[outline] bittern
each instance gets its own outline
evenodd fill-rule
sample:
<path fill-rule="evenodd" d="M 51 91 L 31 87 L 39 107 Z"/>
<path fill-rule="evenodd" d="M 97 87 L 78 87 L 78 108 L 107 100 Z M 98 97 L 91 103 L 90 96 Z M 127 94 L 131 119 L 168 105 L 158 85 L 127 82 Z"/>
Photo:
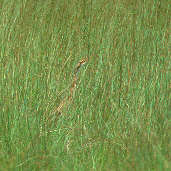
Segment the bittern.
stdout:
<path fill-rule="evenodd" d="M 61 112 L 62 112 L 63 107 L 71 103 L 73 97 L 73 93 L 77 85 L 77 78 L 78 80 L 77 75 L 79 72 L 81 67 L 89 61 L 87 60 L 89 59 L 85 58 L 81 60 L 80 60 L 78 64 L 76 66 L 74 72 L 73 80 L 70 88 L 70 95 L 68 97 L 64 98 L 55 111 L 55 113 L 62 114 Z"/>
<path fill-rule="evenodd" d="M 49 114 L 51 115 L 47 117 L 49 118 L 47 118 L 45 123 L 46 127 L 52 127 L 49 125 L 52 125 L 52 121 L 54 123 L 56 123 L 57 118 L 58 120 L 58 115 L 59 117 L 62 113 L 62 110 L 63 108 L 68 106 L 71 102 L 73 97 L 73 93 L 76 88 L 77 84 L 77 78 L 78 72 L 79 72 L 81 67 L 89 61 L 87 60 L 89 59 L 85 58 L 81 60 L 80 60 L 78 64 L 76 66 L 74 70 L 74 74 L 70 89 L 70 95 L 66 97 L 61 101 L 59 105 L 52 113 L 53 114 Z M 43 127 L 41 127 L 40 131 L 40 135 L 42 135 L 42 134 L 43 130 L 42 132 Z M 47 131 L 49 132 L 53 132 L 54 130 L 52 131 Z"/>

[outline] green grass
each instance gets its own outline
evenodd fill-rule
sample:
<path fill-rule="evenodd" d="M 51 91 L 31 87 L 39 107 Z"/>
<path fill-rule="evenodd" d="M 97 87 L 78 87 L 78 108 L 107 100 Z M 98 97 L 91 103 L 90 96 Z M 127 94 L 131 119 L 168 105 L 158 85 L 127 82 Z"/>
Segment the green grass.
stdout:
<path fill-rule="evenodd" d="M 80 1 L 76 0 L 60 0 L 56 1 L 50 0 L 20 0 L 16 1 L 10 0 L 0 0 L 0 7 L 0 137 L 0 170 L 61 170 L 68 171 L 73 170 L 122 171 L 162 171 L 171 169 L 171 136 L 170 132 L 171 116 L 169 112 L 170 102 L 170 91 L 171 85 L 169 73 L 170 66 L 170 53 L 169 49 L 170 41 L 169 32 L 170 22 L 170 6 L 168 0 L 142 0 L 138 1 L 130 0 L 125 1 L 97 0 Z M 63 98 L 69 94 L 69 87 L 72 81 L 75 66 L 82 57 L 89 57 L 88 63 L 79 74 L 79 83 L 73 97 L 72 103 L 64 109 L 63 114 L 59 117 L 52 113 L 59 104 Z"/>

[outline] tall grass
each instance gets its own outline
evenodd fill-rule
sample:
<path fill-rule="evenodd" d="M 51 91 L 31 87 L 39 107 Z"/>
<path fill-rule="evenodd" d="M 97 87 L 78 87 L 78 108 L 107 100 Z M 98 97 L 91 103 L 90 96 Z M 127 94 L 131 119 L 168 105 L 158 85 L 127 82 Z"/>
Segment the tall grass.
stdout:
<path fill-rule="evenodd" d="M 168 1 L 144 0 L 137 1 L 131 0 L 124 1 L 96 0 L 81 1 L 75 0 L 60 0 L 56 1 L 50 0 L 43 1 L 39 0 L 20 0 L 16 1 L 10 0 L 1 0 L 0 5 L 0 112 L 0 170 L 101 170 L 150 170 L 171 170 L 171 154 L 170 115 L 169 111 L 170 103 L 170 83 L 169 70 L 170 66 L 169 37 L 170 6 Z M 72 81 L 75 66 L 82 57 L 88 57 L 89 61 L 79 74 L 79 80 L 71 104 L 64 109 L 60 117 L 52 112 L 69 92 L 69 87 Z"/>

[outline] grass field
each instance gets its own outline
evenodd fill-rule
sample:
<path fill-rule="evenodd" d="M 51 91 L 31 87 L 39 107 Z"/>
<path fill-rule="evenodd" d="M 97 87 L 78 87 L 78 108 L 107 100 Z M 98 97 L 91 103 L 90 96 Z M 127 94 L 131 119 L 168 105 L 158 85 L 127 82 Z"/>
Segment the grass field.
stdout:
<path fill-rule="evenodd" d="M 28 170 L 87 171 L 164 171 L 171 170 L 171 111 L 171 97 L 171 83 L 169 73 L 171 67 L 169 45 L 171 45 L 169 34 L 171 10 L 168 0 L 126 0 L 52 0 L 0 0 L 0 171 L 13 170 Z M 79 72 L 77 85 L 70 103 L 63 108 L 60 116 L 53 112 L 64 98 L 69 96 L 75 66 L 84 57 L 88 57 L 88 62 Z"/>

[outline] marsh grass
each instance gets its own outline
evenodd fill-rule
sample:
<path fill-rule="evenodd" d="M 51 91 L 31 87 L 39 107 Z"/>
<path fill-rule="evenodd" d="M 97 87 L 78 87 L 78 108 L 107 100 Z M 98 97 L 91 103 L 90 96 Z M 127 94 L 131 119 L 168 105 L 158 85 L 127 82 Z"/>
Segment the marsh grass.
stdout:
<path fill-rule="evenodd" d="M 169 73 L 170 63 L 169 40 L 170 15 L 169 4 L 167 0 L 159 1 L 136 1 L 132 0 L 124 1 L 95 0 L 81 1 L 72 0 L 46 1 L 33 0 L 15 1 L 11 0 L 7 1 L 1 0 L 0 9 L 0 87 L 0 170 L 110 170 L 155 170 L 171 170 L 171 156 L 170 126 L 171 116 L 169 112 L 170 102 L 170 80 Z M 88 65 L 79 72 L 79 83 L 73 97 L 73 102 L 64 110 L 65 114 L 58 118 L 54 118 L 51 125 L 46 124 L 49 116 L 67 94 L 68 87 L 72 82 L 74 67 L 82 57 L 89 57 Z M 43 133 L 40 137 L 40 129 Z"/>

